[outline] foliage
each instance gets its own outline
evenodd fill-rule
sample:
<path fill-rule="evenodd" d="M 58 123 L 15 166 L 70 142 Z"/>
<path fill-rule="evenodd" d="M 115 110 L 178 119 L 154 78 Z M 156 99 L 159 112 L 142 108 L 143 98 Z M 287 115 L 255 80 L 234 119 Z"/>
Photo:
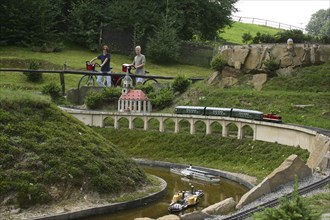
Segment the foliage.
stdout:
<path fill-rule="evenodd" d="M 256 44 L 263 43 L 275 43 L 275 37 L 273 35 L 269 34 L 263 34 L 265 33 L 261 34 L 260 32 L 257 32 L 255 37 L 253 37 L 252 41 L 254 41 L 252 42 Z"/>
<path fill-rule="evenodd" d="M 52 51 L 57 49 L 62 35 L 60 30 L 63 20 L 63 15 L 61 9 L 61 5 L 62 1 L 54 0 L 40 0 L 42 1 L 30 0 L 23 1 L 17 0 L 3 0 L 0 7 L 1 12 L 0 19 L 2 22 L 0 41 L 13 45 L 24 45 L 32 47 L 38 47 L 42 50 Z"/>
<path fill-rule="evenodd" d="M 236 137 L 228 138 L 219 138 L 220 134 L 208 135 L 197 133 L 194 135 L 189 134 L 189 128 L 180 123 L 180 129 L 185 131 L 174 134 L 174 126 L 164 133 L 158 133 L 158 124 L 154 131 L 145 131 L 125 129 L 123 126 L 121 129 L 107 128 L 95 128 L 94 130 L 101 134 L 129 155 L 139 158 L 145 158 L 153 160 L 165 161 L 186 164 L 193 164 L 197 166 L 202 166 L 234 172 L 244 173 L 250 175 L 258 177 L 260 181 L 276 168 L 288 157 L 292 154 L 297 154 L 302 160 L 306 161 L 309 155 L 308 151 L 300 148 L 290 147 L 277 144 L 258 141 L 253 141 L 249 139 L 238 140 Z M 124 138 L 129 135 L 136 143 L 131 145 L 131 140 Z M 169 127 L 166 123 L 164 127 Z"/>
<path fill-rule="evenodd" d="M 310 210 L 312 210 L 313 214 L 325 213 L 329 213 L 330 211 L 330 199 L 329 201 L 330 196 L 330 192 L 328 191 L 329 192 L 319 193 L 310 197 L 306 197 L 307 202 Z M 328 187 L 328 190 L 330 185 L 329 184 L 325 187 Z"/>
<path fill-rule="evenodd" d="M 275 59 L 269 59 L 271 60 L 267 60 L 263 61 L 263 64 L 268 73 L 269 76 L 273 76 L 275 75 L 275 71 L 279 69 L 280 67 L 280 63 Z"/>
<path fill-rule="evenodd" d="M 89 91 L 85 98 L 84 102 L 87 107 L 91 109 L 95 109 L 100 108 L 104 105 L 104 98 L 102 94 L 102 93 L 95 91 Z"/>
<path fill-rule="evenodd" d="M 226 27 L 222 32 L 218 32 L 218 36 L 226 41 L 230 43 L 239 44 L 240 44 L 244 43 L 242 37 L 244 33 L 250 33 L 252 37 L 256 35 L 258 33 L 257 32 L 274 36 L 275 34 L 281 30 L 281 29 L 266 26 L 253 24 L 248 24 L 240 22 L 232 22 L 234 23 L 230 26 Z"/>
<path fill-rule="evenodd" d="M 186 91 L 191 83 L 191 81 L 187 78 L 184 76 L 180 76 L 182 75 L 178 76 L 174 79 L 174 80 L 171 86 L 172 86 L 173 91 L 176 92 L 182 93 Z"/>
<path fill-rule="evenodd" d="M 281 76 L 272 78 L 269 82 L 265 85 L 263 90 L 270 91 L 279 91 L 296 92 L 300 93 L 304 92 L 317 93 L 325 93 L 329 92 L 330 72 L 330 61 L 318 66 L 302 67 L 298 68 L 293 72 L 292 76 L 285 76 L 287 77 Z M 302 103 L 305 100 L 301 100 Z"/>
<path fill-rule="evenodd" d="M 286 43 L 289 38 L 293 39 L 293 42 L 296 43 L 303 43 L 307 40 L 309 40 L 309 38 L 305 35 L 304 34 L 301 30 L 293 29 L 291 30 L 286 30 L 278 32 L 275 36 L 277 44 L 278 43 Z"/>
<path fill-rule="evenodd" d="M 214 71 L 218 71 L 220 72 L 225 66 L 226 64 L 227 66 L 227 61 L 219 55 L 218 55 L 214 57 L 213 57 L 210 64 L 211 65 L 211 69 L 216 70 Z"/>
<path fill-rule="evenodd" d="M 85 104 L 88 108 L 93 109 L 98 109 L 102 107 L 103 106 L 108 105 L 112 103 L 115 103 L 119 98 L 121 94 L 121 92 L 120 88 L 111 87 L 109 88 L 103 88 L 101 92 L 95 91 L 89 91 L 85 98 Z"/>
<path fill-rule="evenodd" d="M 280 202 L 280 204 L 278 208 L 267 208 L 265 209 L 261 212 L 254 214 L 254 219 L 259 220 L 278 219 L 289 220 L 307 220 L 318 219 L 319 216 L 311 214 L 312 213 L 310 209 L 308 207 L 306 202 L 304 198 L 299 195 L 298 188 L 298 180 L 297 176 L 295 176 L 295 180 L 294 189 L 291 200 L 288 199 L 288 197 L 284 197 Z"/>
<path fill-rule="evenodd" d="M 157 92 L 150 94 L 151 102 L 153 106 L 153 108 L 158 109 L 162 109 L 166 107 L 167 106 L 171 105 L 172 101 L 173 103 L 174 96 L 172 90 L 168 87 L 164 87 L 166 88 L 163 88 Z"/>
<path fill-rule="evenodd" d="M 23 72 L 23 74 L 27 76 L 27 81 L 32 82 L 38 82 L 42 81 L 42 73 L 40 72 Z M 32 70 L 38 70 L 40 66 L 40 61 L 36 60 L 31 60 L 29 63 L 29 69 Z"/>
<path fill-rule="evenodd" d="M 98 50 L 98 46 L 102 40 L 99 35 L 102 28 L 110 25 L 111 28 L 116 28 L 130 30 L 133 34 L 134 44 L 142 44 L 144 46 L 148 38 L 152 36 L 154 27 L 160 27 L 163 16 L 175 21 L 174 26 L 179 31 L 177 32 L 179 40 L 190 40 L 195 35 L 199 35 L 201 39 L 213 39 L 218 29 L 230 24 L 230 20 L 231 13 L 236 11 L 234 5 L 237 0 L 214 0 L 210 1 L 198 0 L 174 1 L 160 1 L 138 0 L 134 1 L 128 0 L 113 0 L 109 1 L 85 0 L 3 0 L 0 9 L 2 12 L 0 16 L 1 21 L 7 21 L 2 23 L 0 42 L 3 45 L 24 45 L 32 47 L 37 50 L 49 52 L 58 50 L 62 48 L 61 42 L 67 40 L 78 44 L 87 47 L 92 50 Z"/>
<path fill-rule="evenodd" d="M 98 1 L 94 0 L 90 1 L 82 0 L 78 0 L 72 4 L 72 9 L 68 16 L 69 24 L 69 28 L 70 38 L 75 40 L 73 41 L 78 44 L 86 47 L 93 51 L 99 51 L 99 37 L 100 31 L 102 27 L 101 24 L 109 21 L 109 17 L 106 15 L 109 15 L 110 2 L 106 1 Z"/>
<path fill-rule="evenodd" d="M 143 184 L 147 183 L 145 174 L 137 167 L 136 163 L 112 146 L 109 142 L 74 118 L 62 112 L 43 96 L 17 90 L 0 89 L 0 195 L 6 197 L 10 195 L 11 199 L 8 203 L 24 208 L 39 203 L 55 202 L 66 197 L 75 192 L 87 193 L 91 191 L 108 194 L 134 191 Z M 56 185 L 60 198 L 50 193 L 50 188 Z"/>
<path fill-rule="evenodd" d="M 178 27 L 178 35 L 181 40 L 188 40 L 192 39 L 194 35 L 198 36 L 202 39 L 213 40 L 218 30 L 223 28 L 227 25 L 230 25 L 231 21 L 230 17 L 232 12 L 236 12 L 234 5 L 238 0 L 214 0 L 210 1 L 200 0 L 187 0 L 185 1 L 168 1 L 168 16 L 177 22 L 174 25 Z"/>
<path fill-rule="evenodd" d="M 42 92 L 44 94 L 50 95 L 53 101 L 59 100 L 58 99 L 63 96 L 61 96 L 61 89 L 59 85 L 54 82 L 51 82 L 47 84 L 43 87 Z"/>
<path fill-rule="evenodd" d="M 247 33 L 244 33 L 242 36 L 242 41 L 243 43 L 247 44 L 252 41 L 252 35 L 249 33 L 251 32 Z"/>
<path fill-rule="evenodd" d="M 179 39 L 177 37 L 177 33 L 176 29 L 171 26 L 168 21 L 164 21 L 163 25 L 158 28 L 155 29 L 155 36 L 149 39 L 148 43 L 147 44 L 147 55 L 153 60 L 157 63 L 168 63 L 172 62 L 177 61 L 178 57 L 179 57 L 180 43 Z"/>
<path fill-rule="evenodd" d="M 312 16 L 306 27 L 307 30 L 310 35 L 322 38 L 323 37 L 328 37 L 329 40 L 330 32 L 330 19 L 329 21 L 330 13 L 330 9 L 324 10 L 325 9 L 321 9 L 312 15 Z"/>

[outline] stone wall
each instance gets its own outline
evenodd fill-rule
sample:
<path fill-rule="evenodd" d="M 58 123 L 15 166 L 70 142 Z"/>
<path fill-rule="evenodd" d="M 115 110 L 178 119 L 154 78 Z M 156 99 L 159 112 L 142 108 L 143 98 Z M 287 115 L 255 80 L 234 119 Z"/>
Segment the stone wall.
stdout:
<path fill-rule="evenodd" d="M 299 66 L 306 65 L 310 65 L 319 64 L 326 61 L 330 61 L 330 45 L 302 44 L 298 44 L 291 46 L 284 44 L 259 44 L 255 45 L 247 45 L 233 46 L 229 45 L 223 46 L 219 49 L 219 54 L 226 60 L 228 65 L 236 69 L 254 70 L 263 69 L 263 61 L 274 60 L 278 62 L 281 68 L 286 68 Z"/>

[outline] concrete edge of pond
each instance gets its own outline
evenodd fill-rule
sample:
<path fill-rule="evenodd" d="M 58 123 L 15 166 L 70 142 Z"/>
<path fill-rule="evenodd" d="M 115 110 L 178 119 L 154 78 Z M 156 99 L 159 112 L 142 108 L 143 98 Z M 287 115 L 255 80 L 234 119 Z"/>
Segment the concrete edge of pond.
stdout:
<path fill-rule="evenodd" d="M 77 211 L 63 213 L 54 215 L 46 216 L 31 218 L 31 220 L 64 220 L 81 218 L 100 215 L 103 214 L 111 214 L 120 211 L 135 208 L 144 206 L 148 204 L 156 201 L 162 197 L 165 196 L 166 192 L 167 185 L 166 181 L 158 177 L 153 175 L 154 177 L 158 178 L 161 182 L 161 190 L 150 195 L 140 198 L 126 202 L 115 203 L 107 205 L 100 206 Z"/>
<path fill-rule="evenodd" d="M 230 180 L 238 183 L 248 188 L 248 189 L 252 189 L 255 185 L 249 181 L 240 174 L 214 169 L 197 166 L 194 166 L 194 168 L 198 168 L 198 169 L 206 171 L 214 175 L 218 175 L 219 176 Z M 153 166 L 157 167 L 172 168 L 187 168 L 188 166 L 189 165 L 173 163 L 169 162 L 155 161 L 144 159 L 132 158 L 134 161 L 140 165 Z"/>

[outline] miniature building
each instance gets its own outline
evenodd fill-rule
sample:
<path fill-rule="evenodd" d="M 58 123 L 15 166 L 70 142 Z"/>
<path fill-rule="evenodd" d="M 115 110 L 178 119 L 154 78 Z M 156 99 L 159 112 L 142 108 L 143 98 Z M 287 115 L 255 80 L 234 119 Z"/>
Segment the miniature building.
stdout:
<path fill-rule="evenodd" d="M 144 113 L 151 112 L 152 107 L 150 102 L 148 98 L 144 93 L 142 90 L 131 90 L 129 89 L 127 93 L 123 93 L 120 97 L 118 101 L 118 112 L 139 112 Z"/>
<path fill-rule="evenodd" d="M 139 112 L 144 113 L 151 112 L 152 109 L 151 104 L 149 99 L 142 90 L 135 90 L 133 89 L 132 80 L 128 73 L 127 73 L 123 80 L 123 84 L 122 93 L 118 101 L 118 112 Z"/>

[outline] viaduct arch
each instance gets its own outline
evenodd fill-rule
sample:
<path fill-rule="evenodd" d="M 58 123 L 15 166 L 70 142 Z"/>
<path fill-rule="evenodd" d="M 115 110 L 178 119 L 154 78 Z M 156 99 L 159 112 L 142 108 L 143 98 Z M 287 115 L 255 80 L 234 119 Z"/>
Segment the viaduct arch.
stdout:
<path fill-rule="evenodd" d="M 70 114 L 87 125 L 91 126 L 104 127 L 106 119 L 111 119 L 114 128 L 119 130 L 121 119 L 129 123 L 126 125 L 128 129 L 134 129 L 138 127 L 144 130 L 149 130 L 156 127 L 159 132 L 164 132 L 168 130 L 167 125 L 172 124 L 174 134 L 183 130 L 181 122 L 185 121 L 189 123 L 188 127 L 190 134 L 196 134 L 196 125 L 202 123 L 205 127 L 205 134 L 212 134 L 214 125 L 221 126 L 221 137 L 226 137 L 235 135 L 236 139 L 251 138 L 255 140 L 282 144 L 309 150 L 310 154 L 307 165 L 312 168 L 318 167 L 322 169 L 330 169 L 330 136 L 325 135 L 317 131 L 295 125 L 283 124 L 279 124 L 267 122 L 236 118 L 208 116 L 155 113 L 142 113 L 120 112 L 111 112 L 84 110 L 80 110 L 61 107 L 62 110 Z M 141 123 L 138 126 L 133 122 L 137 119 Z M 156 125 L 151 125 L 150 121 L 156 122 Z M 165 123 L 168 121 L 172 123 Z"/>

